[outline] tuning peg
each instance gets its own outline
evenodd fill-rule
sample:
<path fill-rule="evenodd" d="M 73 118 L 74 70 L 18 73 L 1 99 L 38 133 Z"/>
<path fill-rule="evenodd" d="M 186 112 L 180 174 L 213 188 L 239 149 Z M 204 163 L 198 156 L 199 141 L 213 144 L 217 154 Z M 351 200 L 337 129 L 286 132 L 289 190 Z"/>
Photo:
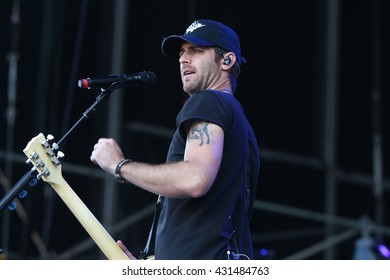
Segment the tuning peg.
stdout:
<path fill-rule="evenodd" d="M 31 157 L 27 159 L 26 162 L 27 164 L 31 163 L 31 159 L 37 160 L 38 158 L 39 160 L 39 155 L 35 152 L 30 156 Z"/>
<path fill-rule="evenodd" d="M 59 149 L 59 145 L 52 140 L 54 140 L 54 136 L 50 134 L 48 134 L 46 138 L 48 143 L 49 141 L 51 144 L 52 149 L 55 151 Z"/>
<path fill-rule="evenodd" d="M 57 143 L 53 142 L 52 147 L 52 149 L 56 151 L 59 150 L 59 145 Z"/>
<path fill-rule="evenodd" d="M 42 173 L 38 174 L 36 178 L 39 180 L 43 177 L 41 176 L 49 176 L 50 175 L 50 171 L 49 170 L 45 168 Z"/>
<path fill-rule="evenodd" d="M 52 157 L 52 161 L 54 164 L 58 166 L 59 164 L 60 166 L 60 160 L 56 157 Z"/>
<path fill-rule="evenodd" d="M 13 201 L 14 202 L 12 202 L 8 205 L 8 209 L 11 211 L 15 210 L 17 205 L 17 203 Z"/>
<path fill-rule="evenodd" d="M 62 158 L 65 157 L 65 155 L 62 151 L 58 151 L 57 156 L 60 160 Z"/>
<path fill-rule="evenodd" d="M 45 141 L 42 143 L 45 148 L 50 148 L 52 141 L 53 143 L 54 137 L 54 136 L 50 134 L 48 134 Z"/>
<path fill-rule="evenodd" d="M 46 150 L 47 154 L 51 157 L 55 157 L 56 156 L 53 150 L 54 149 L 49 148 L 47 149 Z"/>
<path fill-rule="evenodd" d="M 52 157 L 51 159 L 54 164 L 58 166 L 59 165 L 61 164 L 60 160 L 65 156 L 63 152 L 59 151 L 58 150 L 57 155 L 56 157 Z"/>

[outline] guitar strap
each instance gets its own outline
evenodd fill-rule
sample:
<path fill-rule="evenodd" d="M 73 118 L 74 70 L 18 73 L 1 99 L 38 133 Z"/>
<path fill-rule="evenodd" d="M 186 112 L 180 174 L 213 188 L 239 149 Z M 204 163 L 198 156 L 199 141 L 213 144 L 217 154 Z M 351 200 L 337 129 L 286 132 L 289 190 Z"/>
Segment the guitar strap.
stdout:
<path fill-rule="evenodd" d="M 154 235 L 155 235 L 157 224 L 162 207 L 162 199 L 163 199 L 161 195 L 159 195 L 156 203 L 154 216 L 153 219 L 150 231 L 148 237 L 147 242 L 143 250 L 141 251 L 139 256 L 138 259 L 146 259 L 149 253 L 151 241 L 152 241 Z"/>

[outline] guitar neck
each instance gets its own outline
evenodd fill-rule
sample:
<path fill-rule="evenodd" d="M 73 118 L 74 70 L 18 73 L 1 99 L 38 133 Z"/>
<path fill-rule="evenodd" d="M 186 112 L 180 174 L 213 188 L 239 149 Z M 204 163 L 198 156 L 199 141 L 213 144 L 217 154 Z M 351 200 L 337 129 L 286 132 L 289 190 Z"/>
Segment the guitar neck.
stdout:
<path fill-rule="evenodd" d="M 54 189 L 78 220 L 98 246 L 104 254 L 109 260 L 127 260 L 129 259 L 112 238 L 101 224 L 83 202 L 63 178 L 61 183 L 51 183 L 52 188 Z"/>
<path fill-rule="evenodd" d="M 32 138 L 23 151 L 29 159 L 27 160 L 35 166 L 40 178 L 51 185 L 85 229 L 102 251 L 108 259 L 123 260 L 127 260 L 129 259 L 126 254 L 122 251 L 113 239 L 77 195 L 64 179 L 61 174 L 61 166 L 58 157 L 51 147 L 49 142 L 41 132 L 36 137 Z"/>

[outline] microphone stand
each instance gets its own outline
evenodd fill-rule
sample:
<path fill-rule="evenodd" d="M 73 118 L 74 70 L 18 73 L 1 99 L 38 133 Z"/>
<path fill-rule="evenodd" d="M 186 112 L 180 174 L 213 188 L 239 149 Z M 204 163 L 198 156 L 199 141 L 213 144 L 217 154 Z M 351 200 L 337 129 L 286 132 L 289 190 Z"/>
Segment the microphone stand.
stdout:
<path fill-rule="evenodd" d="M 110 94 L 117 89 L 125 85 L 124 82 L 114 82 L 106 89 L 101 88 L 101 93 L 96 99 L 94 103 L 85 111 L 79 119 L 65 134 L 65 135 L 55 144 L 58 148 L 61 143 L 65 141 L 70 134 L 77 127 L 95 111 L 97 106 L 107 99 Z M 27 182 L 31 179 L 36 179 L 34 178 L 36 171 L 35 165 L 31 170 L 26 173 L 10 190 L 0 201 L 0 211 L 5 207 L 3 206 L 9 205 L 9 210 L 14 210 L 16 206 L 9 203 L 15 199 L 18 194 L 22 191 Z"/>

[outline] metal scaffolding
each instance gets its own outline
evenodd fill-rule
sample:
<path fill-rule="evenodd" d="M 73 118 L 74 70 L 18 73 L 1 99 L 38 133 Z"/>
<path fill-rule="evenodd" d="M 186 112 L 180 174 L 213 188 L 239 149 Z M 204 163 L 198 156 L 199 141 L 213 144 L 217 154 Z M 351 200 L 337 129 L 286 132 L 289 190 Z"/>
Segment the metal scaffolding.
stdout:
<path fill-rule="evenodd" d="M 340 26 L 340 0 L 328 0 L 326 6 L 325 42 L 323 78 L 324 88 L 324 109 L 322 119 L 323 150 L 321 158 L 308 157 L 260 147 L 260 152 L 263 164 L 269 162 L 278 162 L 318 170 L 324 174 L 325 195 L 324 200 L 325 209 L 323 213 L 257 199 L 254 205 L 255 210 L 253 216 L 258 211 L 266 211 L 281 215 L 318 222 L 322 225 L 317 229 L 308 228 L 299 232 L 288 231 L 277 234 L 266 234 L 258 232 L 253 232 L 255 242 L 267 239 L 289 238 L 314 233 L 323 235 L 323 240 L 286 257 L 286 259 L 305 259 L 321 252 L 324 252 L 324 259 L 334 259 L 336 255 L 336 245 L 347 240 L 358 236 L 367 229 L 380 235 L 390 235 L 390 228 L 383 225 L 383 214 L 385 203 L 383 197 L 384 193 L 390 191 L 390 179 L 383 177 L 382 164 L 381 128 L 378 122 L 374 124 L 373 174 L 364 174 L 357 172 L 346 172 L 338 167 L 337 127 L 339 114 L 338 109 Z M 116 223 L 117 211 L 118 189 L 114 186 L 116 182 L 102 171 L 85 166 L 70 163 L 66 163 L 63 168 L 67 173 L 100 179 L 104 181 L 102 208 L 102 223 L 109 233 L 117 233 L 153 215 L 154 204 L 148 205 Z M 337 192 L 341 182 L 348 182 L 369 190 L 373 188 L 377 204 L 375 221 L 368 220 L 364 217 L 358 220 L 337 216 Z M 170 139 L 173 133 L 172 129 L 148 123 L 137 122 L 123 123 L 122 118 L 122 94 L 116 94 L 110 98 L 109 105 L 107 133 L 118 139 L 122 139 L 126 133 L 166 139 Z M 127 21 L 129 5 L 127 0 L 115 0 L 112 47 L 111 51 L 112 57 L 110 72 L 121 72 L 125 71 L 126 51 L 126 36 L 128 25 Z M 86 239 L 63 252 L 50 252 L 46 247 L 46 241 L 33 229 L 28 236 L 34 243 L 43 259 L 55 258 L 62 259 L 74 259 L 94 246 L 92 239 Z M 0 160 L 6 162 L 8 166 L 25 164 L 26 158 L 20 153 L 12 152 L 12 148 L 0 152 Z M 374 32 L 373 46 L 375 59 L 373 72 L 375 77 L 380 77 L 380 49 L 379 34 Z M 374 121 L 380 119 L 380 87 L 381 81 L 376 80 L 373 91 L 373 111 Z M 29 224 L 29 218 L 22 206 L 18 206 L 18 215 L 27 228 Z M 188 12 L 190 19 L 196 12 L 196 1 L 188 1 Z M 0 180 L 1 185 L 8 191 L 11 187 L 8 181 Z M 3 225 L 3 238 L 9 237 L 9 228 Z M 378 12 L 380 2 L 374 1 L 373 11 Z M 36 118 L 43 123 L 47 116 L 42 113 Z M 50 217 L 45 220 L 47 225 L 42 227 L 50 229 Z M 47 67 L 47 62 L 42 61 L 41 69 Z M 379 29 L 380 23 L 376 22 L 373 27 Z M 374 18 L 380 20 L 377 13 Z M 335 230 L 342 228 L 342 232 Z M 0 176 L 4 178 L 13 176 Z"/>

